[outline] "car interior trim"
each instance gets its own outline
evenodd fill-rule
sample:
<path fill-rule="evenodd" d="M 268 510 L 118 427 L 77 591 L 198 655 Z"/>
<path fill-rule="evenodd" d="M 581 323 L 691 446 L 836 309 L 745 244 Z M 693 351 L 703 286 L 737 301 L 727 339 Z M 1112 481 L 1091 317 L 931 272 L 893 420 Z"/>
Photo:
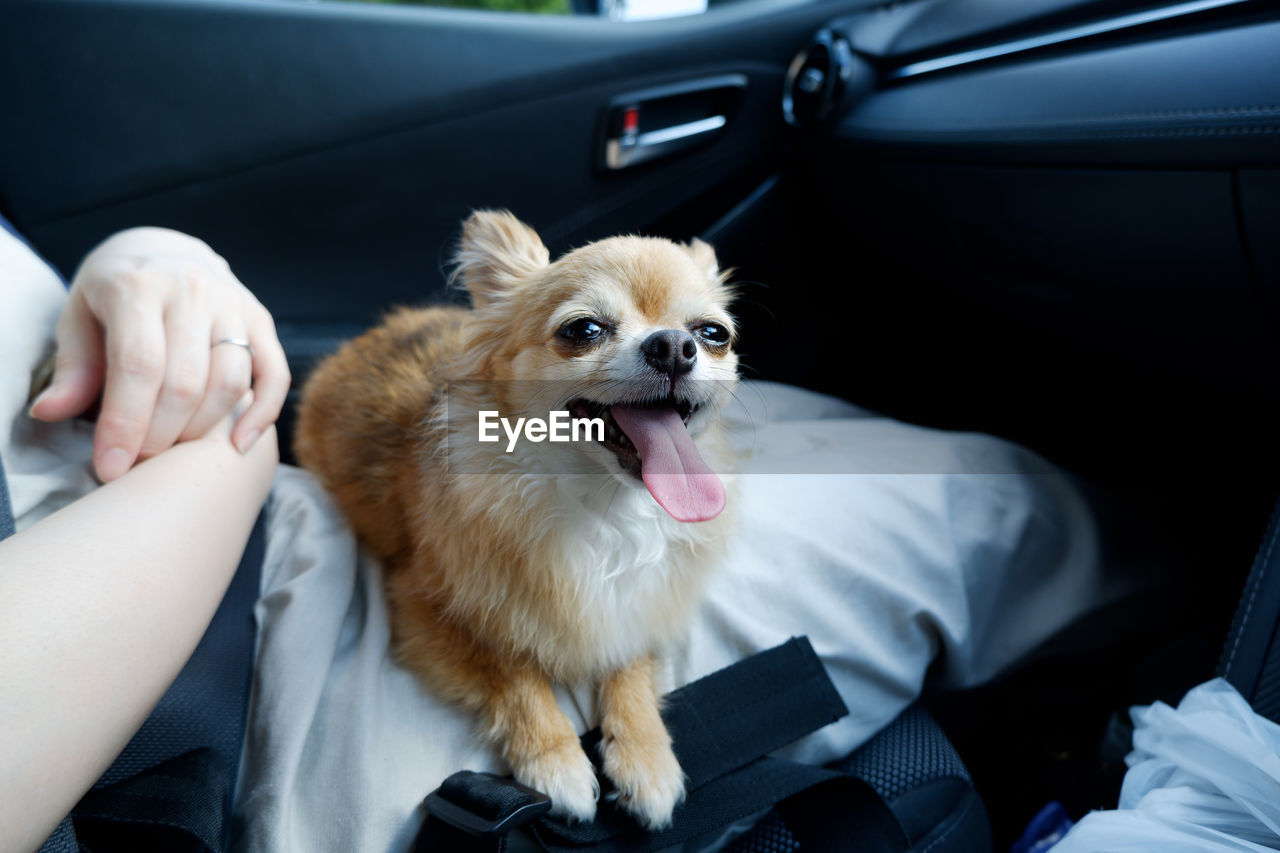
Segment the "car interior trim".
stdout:
<path fill-rule="evenodd" d="M 1272 19 L 1175 33 L 1159 38 L 1129 40 L 1088 50 L 1059 52 L 920 78 L 906 85 L 884 87 L 854 103 L 837 126 L 834 139 L 841 145 L 871 146 L 893 156 L 919 156 L 926 148 L 931 155 L 968 160 L 997 158 L 1005 162 L 1198 166 L 1271 165 L 1280 123 L 1280 58 L 1275 49 L 1280 21 Z"/>
<path fill-rule="evenodd" d="M 1064 44 L 1084 39 L 1194 15 L 1227 7 L 1250 3 L 1254 0 L 1190 0 L 1190 1 L 1109 18 L 1010 41 L 917 61 L 885 72 L 883 79 L 887 81 L 901 80 Z"/>

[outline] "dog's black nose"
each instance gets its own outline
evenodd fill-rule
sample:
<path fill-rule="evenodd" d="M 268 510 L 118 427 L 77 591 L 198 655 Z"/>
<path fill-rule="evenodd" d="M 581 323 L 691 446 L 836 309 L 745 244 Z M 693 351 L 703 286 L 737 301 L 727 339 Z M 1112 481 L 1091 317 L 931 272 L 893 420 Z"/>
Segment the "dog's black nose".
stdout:
<path fill-rule="evenodd" d="M 684 330 L 665 329 L 651 333 L 641 344 L 641 349 L 647 363 L 659 371 L 673 378 L 691 371 L 695 364 L 697 353 L 697 345 L 692 335 Z"/>

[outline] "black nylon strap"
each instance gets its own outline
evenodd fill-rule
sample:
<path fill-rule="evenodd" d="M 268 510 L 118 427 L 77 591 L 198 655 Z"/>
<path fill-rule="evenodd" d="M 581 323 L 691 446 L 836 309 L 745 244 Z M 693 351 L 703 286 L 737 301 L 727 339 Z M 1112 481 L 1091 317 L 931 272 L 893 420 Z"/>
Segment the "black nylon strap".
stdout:
<path fill-rule="evenodd" d="M 594 823 L 572 826 L 559 819 L 542 818 L 529 825 L 530 834 L 540 848 L 554 852 L 587 849 L 604 853 L 642 853 L 676 845 L 763 810 L 818 784 L 840 784 L 848 806 L 857 798 L 863 801 L 862 813 L 876 813 L 885 827 L 885 838 L 906 841 L 892 814 L 870 787 L 840 771 L 762 756 L 848 714 L 806 637 L 794 640 L 746 659 L 670 694 L 665 701 L 664 717 L 687 780 L 687 800 L 675 810 L 673 828 L 659 833 L 646 832 L 603 796 Z M 415 853 L 437 850 L 483 851 L 504 850 L 497 840 L 464 833 L 429 815 L 415 845 Z M 599 730 L 593 730 L 582 738 L 585 751 L 598 764 Z"/>
<path fill-rule="evenodd" d="M 712 674 L 668 695 L 663 717 L 673 735 L 674 748 L 691 787 L 697 787 L 756 758 L 780 748 L 847 715 L 848 710 L 835 689 L 807 638 L 794 638 L 782 645 L 755 655 L 745 661 Z"/>
<path fill-rule="evenodd" d="M 441 821 L 428 819 L 431 828 L 429 841 L 420 833 L 410 853 L 429 853 L 434 850 L 443 853 L 507 853 L 509 846 L 509 836 L 480 836 L 471 834 Z"/>
<path fill-rule="evenodd" d="M 595 822 L 588 824 L 568 824 L 561 820 L 543 819 L 533 832 L 544 845 L 574 847 L 593 844 L 600 850 L 612 849 L 605 840 L 622 838 L 628 851 L 655 841 L 665 847 L 703 832 L 701 814 L 734 815 L 720 824 L 754 813 L 800 789 L 785 785 L 780 777 L 776 792 L 745 786 L 738 804 L 699 791 L 704 785 L 848 714 L 807 638 L 801 637 L 752 656 L 672 692 L 664 701 L 663 717 L 673 741 L 673 749 L 686 775 L 687 800 L 674 812 L 675 827 L 662 833 L 640 833 L 633 819 L 612 804 L 604 791 Z M 598 766 L 600 733 L 597 728 L 582 738 L 585 752 Z"/>

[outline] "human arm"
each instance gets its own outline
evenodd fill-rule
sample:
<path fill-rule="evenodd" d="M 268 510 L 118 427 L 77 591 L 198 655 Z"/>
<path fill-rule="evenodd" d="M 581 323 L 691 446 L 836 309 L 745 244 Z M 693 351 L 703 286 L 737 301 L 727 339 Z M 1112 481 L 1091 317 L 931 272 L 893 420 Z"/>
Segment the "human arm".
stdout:
<path fill-rule="evenodd" d="M 271 426 L 246 454 L 238 453 L 230 438 L 234 416 L 228 416 L 202 438 L 177 445 L 0 544 L 0 786 L 0 850 L 35 849 L 123 748 L 190 656 L 224 594 L 270 485 L 277 460 L 276 436 Z"/>
<path fill-rule="evenodd" d="M 226 261 L 201 240 L 169 229 L 147 227 L 125 230 L 107 239 L 86 256 L 75 276 L 57 328 L 57 355 L 52 385 L 31 406 L 32 417 L 55 422 L 83 412 L 102 393 L 102 405 L 95 430 L 94 468 L 104 483 L 122 475 L 138 460 L 153 457 L 174 444 L 202 436 L 228 413 L 253 382 L 255 402 L 236 423 L 231 441 L 245 451 L 278 416 L 290 383 L 288 367 L 269 313 L 233 275 Z M 248 341 L 254 352 L 238 346 L 214 344 L 227 339 Z"/>

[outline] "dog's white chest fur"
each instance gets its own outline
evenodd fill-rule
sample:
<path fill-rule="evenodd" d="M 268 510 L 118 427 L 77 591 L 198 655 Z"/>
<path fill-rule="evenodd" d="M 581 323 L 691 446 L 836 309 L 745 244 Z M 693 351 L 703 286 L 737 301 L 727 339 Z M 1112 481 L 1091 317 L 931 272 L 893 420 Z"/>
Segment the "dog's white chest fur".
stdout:
<path fill-rule="evenodd" d="M 565 604 L 566 622 L 551 643 L 548 637 L 537 640 L 543 660 L 560 660 L 568 670 L 585 676 L 617 669 L 647 653 L 661 652 L 672 639 L 682 635 L 701 587 L 699 577 L 715 557 L 705 540 L 711 530 L 675 521 L 660 508 L 646 492 L 613 482 L 601 488 L 597 477 L 575 482 L 572 478 L 557 484 L 563 515 L 552 531 L 546 553 L 559 555 L 553 577 Z M 579 494 L 591 483 L 598 495 Z"/>
<path fill-rule="evenodd" d="M 628 665 L 647 654 L 659 654 L 683 636 L 701 592 L 704 575 L 716 565 L 730 523 L 729 515 L 706 522 L 682 523 L 667 513 L 639 482 L 629 483 L 601 470 L 605 450 L 563 445 L 521 443 L 509 454 L 490 445 L 467 444 L 475 419 L 456 415 L 464 406 L 451 406 L 451 461 L 462 472 L 452 486 L 459 497 L 465 496 L 466 514 L 501 528 L 494 542 L 513 544 L 521 562 L 519 583 L 511 584 L 488 563 L 511 560 L 512 550 L 489 552 L 480 544 L 462 564 L 448 566 L 456 608 L 476 615 L 525 652 L 532 653 L 546 672 L 565 683 L 597 678 Z"/>

